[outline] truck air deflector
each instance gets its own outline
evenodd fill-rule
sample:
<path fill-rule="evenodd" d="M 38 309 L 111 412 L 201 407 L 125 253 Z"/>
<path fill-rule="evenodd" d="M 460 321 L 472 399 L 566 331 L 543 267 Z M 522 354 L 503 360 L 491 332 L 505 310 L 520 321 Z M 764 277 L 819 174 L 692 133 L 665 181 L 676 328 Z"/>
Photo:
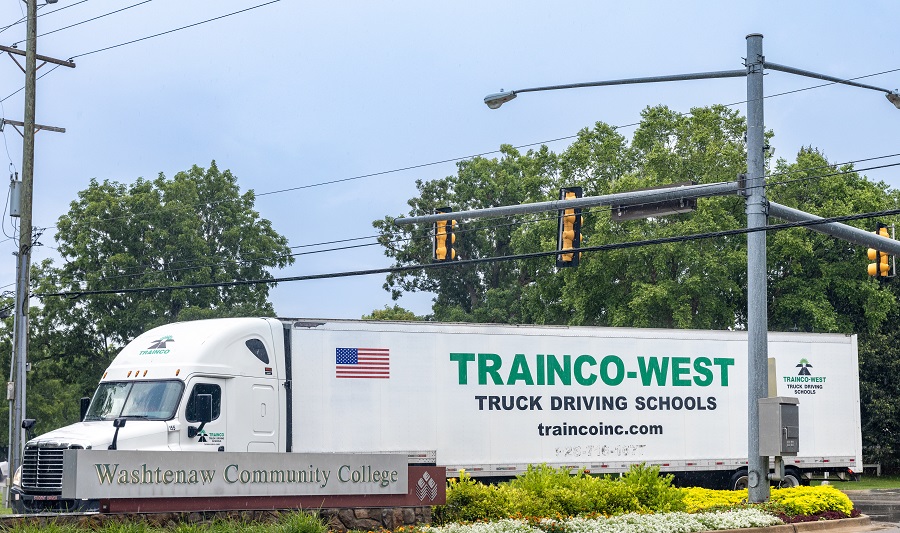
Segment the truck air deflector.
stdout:
<path fill-rule="evenodd" d="M 293 423 L 292 394 L 291 384 L 292 382 L 292 357 L 291 326 L 288 324 L 283 324 L 283 333 L 285 360 L 284 368 L 285 380 L 284 386 L 285 388 L 285 408 L 286 416 L 285 449 L 286 452 L 291 452 L 293 439 L 292 432 Z"/>

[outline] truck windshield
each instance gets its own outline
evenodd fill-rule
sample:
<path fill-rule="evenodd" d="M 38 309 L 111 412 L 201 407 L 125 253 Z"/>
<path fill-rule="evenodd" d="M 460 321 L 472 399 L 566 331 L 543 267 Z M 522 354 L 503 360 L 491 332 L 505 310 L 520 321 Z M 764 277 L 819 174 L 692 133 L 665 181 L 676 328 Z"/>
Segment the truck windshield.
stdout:
<path fill-rule="evenodd" d="M 176 380 L 163 381 L 105 382 L 100 384 L 94 395 L 89 408 L 85 417 L 85 421 L 111 420 L 119 417 L 158 420 L 168 420 L 173 418 L 183 391 L 183 382 Z"/>

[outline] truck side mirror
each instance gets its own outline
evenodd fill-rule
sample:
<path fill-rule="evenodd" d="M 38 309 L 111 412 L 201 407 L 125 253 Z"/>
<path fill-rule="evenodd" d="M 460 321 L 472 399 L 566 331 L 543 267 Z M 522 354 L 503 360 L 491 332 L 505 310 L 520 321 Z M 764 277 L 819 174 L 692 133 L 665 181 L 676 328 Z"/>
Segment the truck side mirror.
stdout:
<path fill-rule="evenodd" d="M 21 424 L 21 426 L 26 432 L 28 441 L 32 438 L 32 429 L 36 423 L 36 419 L 24 419 Z"/>
<path fill-rule="evenodd" d="M 212 421 L 213 417 L 213 403 L 211 394 L 197 394 L 194 399 L 195 405 L 195 411 L 198 421 L 201 422 L 199 427 L 192 426 L 188 426 L 188 438 L 195 438 L 202 430 L 206 423 Z"/>
<path fill-rule="evenodd" d="M 91 398 L 87 397 L 82 397 L 80 400 L 80 421 L 84 421 L 91 402 Z"/>
<path fill-rule="evenodd" d="M 118 434 L 120 429 L 126 425 L 127 418 L 120 417 L 113 420 L 113 425 L 116 429 L 111 443 L 108 447 L 109 450 L 117 450 L 117 440 Z"/>

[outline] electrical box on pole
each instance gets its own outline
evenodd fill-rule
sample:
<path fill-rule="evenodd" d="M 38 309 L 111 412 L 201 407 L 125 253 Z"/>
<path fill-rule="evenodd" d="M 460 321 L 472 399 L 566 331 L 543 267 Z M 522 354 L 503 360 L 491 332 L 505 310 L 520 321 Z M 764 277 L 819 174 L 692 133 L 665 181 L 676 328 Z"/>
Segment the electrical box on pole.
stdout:
<path fill-rule="evenodd" d="M 16 178 L 18 178 L 17 173 L 15 178 L 10 180 L 9 205 L 9 212 L 11 217 L 20 217 L 21 211 L 21 198 L 22 182 Z"/>

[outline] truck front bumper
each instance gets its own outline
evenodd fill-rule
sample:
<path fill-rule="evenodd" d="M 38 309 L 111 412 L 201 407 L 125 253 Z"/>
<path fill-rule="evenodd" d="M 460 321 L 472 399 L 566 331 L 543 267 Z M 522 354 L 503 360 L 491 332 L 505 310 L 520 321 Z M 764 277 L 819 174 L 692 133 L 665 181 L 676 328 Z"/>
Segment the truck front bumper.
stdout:
<path fill-rule="evenodd" d="M 20 487 L 12 486 L 9 493 L 9 504 L 15 514 L 58 513 L 72 513 L 99 512 L 99 500 L 87 500 L 65 499 L 58 495 L 48 494 L 27 494 Z"/>

